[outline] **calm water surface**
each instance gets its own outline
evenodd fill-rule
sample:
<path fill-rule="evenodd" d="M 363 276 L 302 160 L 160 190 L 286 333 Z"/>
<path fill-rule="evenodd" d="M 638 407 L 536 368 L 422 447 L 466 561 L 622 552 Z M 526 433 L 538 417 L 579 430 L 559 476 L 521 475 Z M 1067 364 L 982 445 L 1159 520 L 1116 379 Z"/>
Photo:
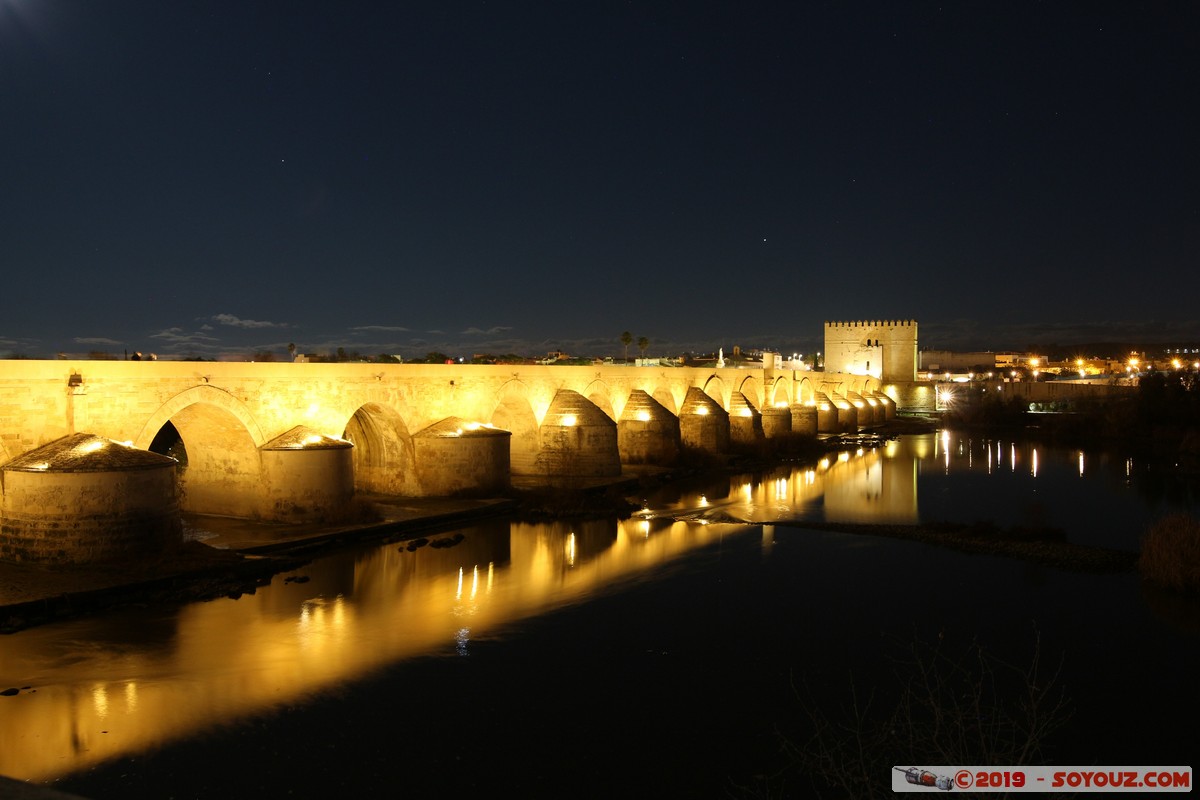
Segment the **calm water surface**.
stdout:
<path fill-rule="evenodd" d="M 905 437 L 875 450 L 850 450 L 821 463 L 676 490 L 647 499 L 647 513 L 624 521 L 522 525 L 499 521 L 463 529 L 464 541 L 448 549 L 366 546 L 319 560 L 247 596 L 167 609 L 139 610 L 48 626 L 0 638 L 0 687 L 31 687 L 13 697 L 0 697 L 0 773 L 95 797 L 367 796 L 516 790 L 527 796 L 724 796 L 732 784 L 778 765 L 778 736 L 795 730 L 802 713 L 793 687 L 801 683 L 834 700 L 890 674 L 907 641 L 979 642 L 1004 659 L 1026 662 L 1039 635 L 1044 659 L 1064 664 L 1060 683 L 1071 698 L 1075 716 L 1055 742 L 1058 763 L 1189 764 L 1200 749 L 1194 722 L 1200 703 L 1194 672 L 1200 660 L 1200 608 L 1144 589 L 1135 575 L 1078 575 L 1007 560 L 964 555 L 901 541 L 818 532 L 780 523 L 799 519 L 894 522 L 947 519 L 1061 526 L 1074 541 L 1132 549 L 1149 521 L 1176 508 L 1195 510 L 1194 499 L 1166 488 L 1147 465 L 1091 454 L 945 435 Z"/>

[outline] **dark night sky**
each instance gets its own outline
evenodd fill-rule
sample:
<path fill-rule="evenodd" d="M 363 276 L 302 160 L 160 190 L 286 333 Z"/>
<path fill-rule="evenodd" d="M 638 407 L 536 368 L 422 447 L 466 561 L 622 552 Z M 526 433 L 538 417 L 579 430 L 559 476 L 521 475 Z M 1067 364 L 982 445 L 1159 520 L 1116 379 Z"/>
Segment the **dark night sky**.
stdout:
<path fill-rule="evenodd" d="M 1030 343 L 1108 340 L 1121 336 L 1199 342 L 1200 164 L 1200 5 L 1191 2 L 777 3 L 409 2 L 0 0 L 0 354 L 151 350 L 163 357 L 237 355 L 264 349 L 325 352 L 339 346 L 367 353 L 620 353 L 621 330 L 652 339 L 649 355 L 767 345 L 787 352 L 818 349 L 826 319 L 916 318 L 923 347 L 1021 348 Z"/>

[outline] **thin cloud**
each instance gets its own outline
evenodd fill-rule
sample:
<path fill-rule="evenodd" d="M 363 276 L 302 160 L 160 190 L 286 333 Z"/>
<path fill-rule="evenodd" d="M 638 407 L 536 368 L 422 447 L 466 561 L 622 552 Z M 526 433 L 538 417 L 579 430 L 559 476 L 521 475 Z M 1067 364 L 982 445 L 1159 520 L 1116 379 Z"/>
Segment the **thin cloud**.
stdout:
<path fill-rule="evenodd" d="M 77 344 L 96 345 L 118 345 L 124 343 L 121 341 L 103 337 L 76 337 L 72 340 Z"/>
<path fill-rule="evenodd" d="M 231 314 L 220 314 L 212 316 L 212 319 L 219 324 L 234 327 L 251 329 L 270 328 L 285 328 L 289 326 L 285 323 L 277 323 L 273 322 L 247 319 L 243 319 Z"/>
<path fill-rule="evenodd" d="M 409 328 L 397 326 L 367 325 L 369 326 L 360 326 L 352 327 L 351 330 L 355 332 L 374 333 L 408 332 Z"/>
<path fill-rule="evenodd" d="M 187 332 L 177 326 L 150 335 L 150 338 L 159 340 L 168 347 L 174 349 L 198 348 L 207 349 L 212 349 L 216 347 L 220 340 L 215 337 L 199 332 Z"/>
<path fill-rule="evenodd" d="M 471 327 L 461 331 L 460 335 L 497 335 L 512 330 L 511 326 L 495 326 L 485 330 L 475 327 Z"/>

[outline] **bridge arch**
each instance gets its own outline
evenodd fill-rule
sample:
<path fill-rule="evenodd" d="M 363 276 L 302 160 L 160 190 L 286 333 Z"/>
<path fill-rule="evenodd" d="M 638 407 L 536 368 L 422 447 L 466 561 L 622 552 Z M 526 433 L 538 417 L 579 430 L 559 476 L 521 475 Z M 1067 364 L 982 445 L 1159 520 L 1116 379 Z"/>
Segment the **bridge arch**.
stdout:
<path fill-rule="evenodd" d="M 598 380 L 592 380 L 581 394 L 605 413 L 614 422 L 618 420 L 619 412 L 615 407 L 613 400 L 613 390 L 605 382 Z M 617 402 L 621 403 L 623 410 L 625 398 L 617 398 Z"/>
<path fill-rule="evenodd" d="M 669 387 L 659 386 L 653 389 L 650 393 L 653 398 L 674 415 L 678 416 L 681 400 L 676 398 Z"/>
<path fill-rule="evenodd" d="M 356 490 L 393 494 L 416 494 L 415 471 L 415 457 L 411 434 L 400 413 L 391 407 L 375 402 L 368 402 L 357 408 L 345 424 L 342 437 L 354 444 L 353 461 Z"/>
<path fill-rule="evenodd" d="M 212 386 L 197 386 L 186 390 L 167 401 L 151 416 L 134 442 L 137 448 L 149 449 L 158 433 L 168 422 L 172 424 L 183 445 L 187 463 L 180 471 L 181 508 L 189 512 L 249 517 L 260 516 L 262 512 L 260 490 L 262 470 L 258 447 L 266 443 L 261 428 L 242 402 L 227 392 Z"/>
<path fill-rule="evenodd" d="M 701 388 L 704 393 L 724 409 L 728 410 L 728 404 L 726 398 L 728 394 L 724 381 L 718 375 L 710 375 L 704 382 Z"/>
<path fill-rule="evenodd" d="M 812 380 L 808 377 L 804 377 L 799 382 L 797 393 L 794 402 L 798 404 L 802 404 L 816 401 L 815 400 L 816 389 Z"/>
<path fill-rule="evenodd" d="M 763 406 L 780 407 L 785 407 L 791 404 L 790 392 L 791 386 L 790 381 L 782 377 L 777 377 L 771 384 L 768 390 L 768 395 Z"/>
<path fill-rule="evenodd" d="M 176 395 L 165 402 L 150 417 L 133 443 L 135 447 L 147 450 L 160 429 L 179 412 L 195 404 L 203 404 L 221 409 L 239 421 L 252 440 L 255 448 L 267 442 L 260 426 L 244 403 L 226 391 L 212 386 L 203 385 L 192 387 Z"/>
<path fill-rule="evenodd" d="M 510 470 L 513 475 L 531 475 L 537 473 L 537 458 L 539 451 L 538 424 L 527 388 L 520 380 L 512 379 L 502 386 L 490 421 L 495 427 L 507 430 L 512 434 L 510 442 Z"/>
<path fill-rule="evenodd" d="M 763 390 L 760 382 L 754 375 L 747 375 L 741 382 L 737 389 L 755 408 L 761 412 L 763 405 Z"/>

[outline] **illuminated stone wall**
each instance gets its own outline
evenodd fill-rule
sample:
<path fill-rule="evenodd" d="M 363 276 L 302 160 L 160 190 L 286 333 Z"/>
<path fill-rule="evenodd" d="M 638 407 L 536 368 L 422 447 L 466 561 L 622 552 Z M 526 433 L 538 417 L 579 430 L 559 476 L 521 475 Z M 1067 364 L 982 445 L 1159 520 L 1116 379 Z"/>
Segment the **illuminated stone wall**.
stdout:
<path fill-rule="evenodd" d="M 96 563 L 126 556 L 160 553 L 180 542 L 181 532 L 176 495 L 176 465 L 173 460 L 96 437 L 81 434 L 62 438 L 11 461 L 0 472 L 0 561 L 41 563 Z"/>
<path fill-rule="evenodd" d="M 579 443 L 589 452 L 573 460 L 595 474 L 610 474 L 620 468 L 616 431 L 599 417 L 617 422 L 636 391 L 644 394 L 678 417 L 690 390 L 702 391 L 723 409 L 744 401 L 754 408 L 799 402 L 814 395 L 816 375 L 836 393 L 877 389 L 880 381 L 866 376 L 769 369 L 508 365 L 453 365 L 333 363 L 0 360 L 0 464 L 67 434 L 86 431 L 145 450 L 168 421 L 177 429 L 187 455 L 181 503 L 188 511 L 271 518 L 276 499 L 263 492 L 266 484 L 288 478 L 265 474 L 262 447 L 297 425 L 350 442 L 355 489 L 419 497 L 440 484 L 435 467 L 421 464 L 413 435 L 450 416 L 508 431 L 511 474 L 537 475 L 544 471 L 546 437 L 541 435 L 549 409 L 561 392 L 573 392 L 589 424 Z M 727 444 L 728 431 L 698 427 L 695 438 L 718 450 Z M 643 453 L 672 452 L 673 442 L 638 444 Z M 661 436 L 673 437 L 673 425 L 664 425 Z"/>
<path fill-rule="evenodd" d="M 824 322 L 824 364 L 827 371 L 857 375 L 867 375 L 885 381 L 912 381 L 916 379 L 918 359 L 918 324 L 912 320 L 878 320 L 874 321 L 852 321 Z"/>

